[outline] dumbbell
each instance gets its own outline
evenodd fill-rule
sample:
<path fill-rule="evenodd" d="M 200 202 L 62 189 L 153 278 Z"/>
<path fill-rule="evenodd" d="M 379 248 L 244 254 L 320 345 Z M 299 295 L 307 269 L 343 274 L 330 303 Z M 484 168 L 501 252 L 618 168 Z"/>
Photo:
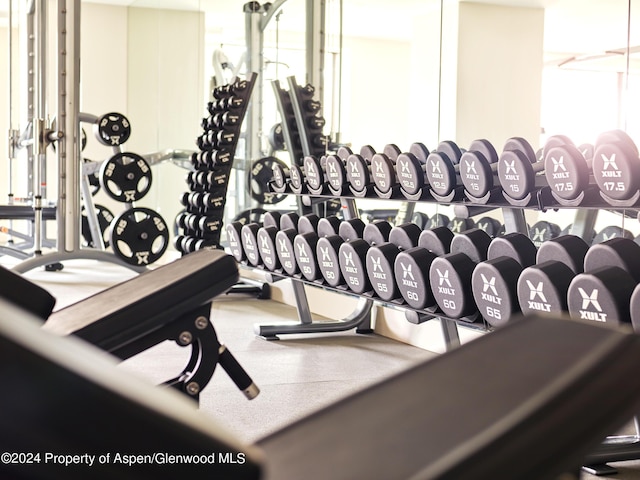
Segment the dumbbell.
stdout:
<path fill-rule="evenodd" d="M 633 292 L 640 280 L 640 246 L 630 239 L 624 238 L 615 238 L 599 244 L 593 245 L 586 254 L 584 262 L 584 272 L 576 276 L 569 286 L 567 298 L 570 317 L 612 324 L 631 323 L 630 303 Z"/>
<path fill-rule="evenodd" d="M 384 147 L 383 152 L 374 154 L 371 159 L 371 172 L 374 185 L 374 191 L 379 198 L 390 198 L 399 189 L 396 171 L 396 165 L 398 157 L 402 152 L 396 144 L 388 144 Z"/>
<path fill-rule="evenodd" d="M 431 216 L 426 224 L 425 229 L 433 229 L 437 227 L 447 226 L 451 223 L 449 217 L 443 214 L 436 214 Z"/>
<path fill-rule="evenodd" d="M 600 195 L 608 204 L 616 206 L 627 206 L 634 205 L 640 197 L 640 160 L 637 147 L 631 138 L 623 130 L 614 130 L 600 134 L 596 140 L 593 157 L 592 168 L 594 179 L 600 191 Z"/>
<path fill-rule="evenodd" d="M 486 203 L 489 201 L 491 194 L 499 184 L 496 173 L 499 156 L 494 146 L 487 139 L 479 139 L 472 142 L 467 152 L 464 153 L 461 159 L 459 170 L 461 182 L 465 189 L 465 196 L 474 203 Z"/>
<path fill-rule="evenodd" d="M 499 235 L 503 226 L 500 221 L 496 219 L 491 217 L 486 216 L 481 218 L 476 221 L 476 227 L 484 231 L 491 237 L 495 237 Z"/>
<path fill-rule="evenodd" d="M 496 167 L 490 167 L 497 172 L 498 180 L 503 192 L 504 198 L 510 203 L 519 206 L 526 206 L 532 199 L 536 189 L 546 184 L 543 177 L 535 175 L 544 169 L 544 163 L 537 160 L 534 150 L 526 139 L 519 137 L 512 137 L 506 141 Z"/>
<path fill-rule="evenodd" d="M 434 258 L 429 271 L 429 279 L 434 297 L 439 308 L 447 317 L 456 319 L 467 317 L 472 321 L 476 320 L 471 315 L 476 312 L 476 306 L 473 300 L 472 283 L 472 276 L 475 266 L 479 263 L 486 260 L 487 251 L 492 239 L 482 230 L 475 228 L 455 235 L 451 242 L 450 253 Z"/>
<path fill-rule="evenodd" d="M 529 228 L 529 236 L 533 242 L 536 247 L 538 248 L 545 242 L 558 236 L 559 236 L 561 230 L 558 225 L 547 221 L 542 220 L 537 222 Z"/>
<path fill-rule="evenodd" d="M 577 206 L 592 193 L 596 191 L 595 185 L 591 185 L 590 178 L 592 171 L 592 159 L 586 159 L 570 139 L 564 136 L 557 135 L 550 138 L 545 145 L 544 154 L 544 168 L 545 176 L 554 198 L 559 204 L 570 206 Z"/>
<path fill-rule="evenodd" d="M 263 264 L 268 270 L 273 271 L 281 268 L 280 261 L 277 253 L 276 242 L 276 238 L 282 216 L 280 212 L 272 211 L 265 214 L 263 218 L 263 225 L 257 230 L 256 238 L 259 254 Z"/>
<path fill-rule="evenodd" d="M 318 266 L 318 260 L 316 255 L 317 245 L 319 239 L 319 235 L 332 235 L 337 233 L 340 224 L 340 220 L 335 216 L 320 219 L 314 214 L 309 214 L 300 218 L 298 225 L 298 233 L 294 238 L 293 244 L 295 253 L 295 258 L 302 276 L 309 281 L 314 281 L 322 279 L 321 271 Z"/>
<path fill-rule="evenodd" d="M 458 233 L 477 227 L 474 220 L 470 218 L 454 217 L 448 222 L 447 227 L 452 230 L 453 234 Z"/>
<path fill-rule="evenodd" d="M 426 213 L 422 212 L 414 212 L 412 216 L 411 222 L 416 224 L 417 225 L 422 229 L 426 228 L 426 226 L 429 220 L 429 217 Z"/>
<path fill-rule="evenodd" d="M 584 260 L 589 248 L 588 244 L 580 237 L 573 235 L 562 235 L 544 242 L 539 248 L 536 258 L 536 264 L 524 269 L 517 281 L 517 292 L 521 311 L 525 314 L 542 312 L 557 314 L 568 311 L 567 296 L 569 286 L 574 277 L 584 271 Z"/>
<path fill-rule="evenodd" d="M 447 202 L 452 200 L 455 196 L 455 188 L 459 183 L 457 179 L 459 176 L 459 164 L 462 154 L 462 152 L 456 143 L 452 141 L 444 141 L 439 144 L 434 152 L 430 153 L 425 164 L 425 171 L 428 182 L 430 186 L 430 193 L 436 201 Z"/>
<path fill-rule="evenodd" d="M 619 226 L 607 226 L 600 231 L 593 237 L 592 244 L 598 244 L 611 239 L 616 238 L 622 238 L 633 239 L 634 237 L 630 231 Z"/>
<path fill-rule="evenodd" d="M 429 272 L 431 264 L 437 256 L 449 253 L 451 242 L 454 236 L 453 232 L 446 227 L 441 226 L 430 230 L 424 230 L 420 235 L 417 246 L 399 252 L 395 259 L 394 266 L 395 281 L 402 297 L 409 306 L 418 310 L 429 310 L 433 311 L 436 304 L 429 282 Z"/>
<path fill-rule="evenodd" d="M 370 291 L 372 288 L 367 274 L 366 263 L 367 252 L 371 246 L 382 244 L 388 241 L 389 235 L 392 227 L 389 222 L 382 220 L 378 220 L 366 225 L 362 233 L 362 237 L 347 241 L 341 244 L 339 248 L 339 264 L 341 273 L 348 288 L 354 292 L 360 294 Z"/>
<path fill-rule="evenodd" d="M 406 199 L 413 200 L 419 200 L 423 198 L 427 183 L 425 171 L 425 164 L 430 152 L 424 144 L 417 142 L 411 145 L 409 152 L 401 153 L 396 162 L 396 173 L 400 187 L 401 192 Z"/>
<path fill-rule="evenodd" d="M 289 168 L 289 186 L 292 192 L 296 194 L 306 193 L 306 184 L 305 180 L 304 171 L 302 167 L 294 163 Z"/>
<path fill-rule="evenodd" d="M 277 256 L 283 272 L 290 276 L 300 273 L 295 257 L 294 246 L 293 244 L 295 237 L 298 233 L 298 225 L 300 218 L 297 213 L 293 212 L 281 216 L 279 224 L 279 229 L 275 237 L 275 243 Z"/>
<path fill-rule="evenodd" d="M 304 180 L 309 193 L 315 195 L 321 195 L 325 192 L 325 188 L 327 184 L 325 173 L 321 160 L 314 156 L 305 156 L 303 159 L 303 164 L 302 168 L 304 173 Z"/>
<path fill-rule="evenodd" d="M 520 310 L 517 292 L 517 280 L 524 269 L 534 264 L 536 260 L 537 249 L 529 237 L 524 234 L 516 232 L 492 239 L 487 252 L 487 260 L 478 264 L 473 271 L 471 282 L 473 298 L 479 312 L 489 324 L 495 327 L 505 324 Z"/>
<path fill-rule="evenodd" d="M 318 267 L 326 283 L 333 287 L 338 287 L 345 284 L 344 278 L 341 271 L 340 264 L 339 250 L 342 244 L 362 237 L 365 227 L 364 222 L 358 218 L 344 220 L 339 224 L 337 233 L 325 228 L 319 224 L 318 229 L 319 238 L 316 247 L 316 256 L 318 260 Z"/>
<path fill-rule="evenodd" d="M 376 152 L 370 145 L 366 145 L 360 148 L 360 154 L 354 153 L 348 156 L 346 162 L 346 173 L 350 191 L 355 197 L 365 197 L 371 194 L 373 190 L 373 186 L 370 161 Z"/>
<path fill-rule="evenodd" d="M 390 230 L 388 241 L 383 243 L 371 246 L 366 253 L 366 269 L 369 281 L 376 295 L 386 301 L 391 301 L 401 297 L 400 291 L 396 282 L 394 272 L 394 266 L 397 255 L 403 250 L 407 250 L 416 246 L 422 231 L 418 226 L 412 223 L 406 223 L 401 225 L 395 226 Z"/>
<path fill-rule="evenodd" d="M 348 157 L 353 154 L 352 150 L 345 146 L 341 146 L 336 153 L 336 155 L 328 155 L 326 159 L 325 172 L 328 184 L 328 188 L 331 194 L 340 197 L 348 193 L 348 184 L 345 164 Z"/>

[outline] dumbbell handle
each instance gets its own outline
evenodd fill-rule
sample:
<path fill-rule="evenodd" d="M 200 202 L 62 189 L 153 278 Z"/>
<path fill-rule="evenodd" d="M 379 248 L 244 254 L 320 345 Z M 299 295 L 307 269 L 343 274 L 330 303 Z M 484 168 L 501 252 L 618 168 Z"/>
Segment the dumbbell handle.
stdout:
<path fill-rule="evenodd" d="M 259 389 L 244 369 L 238 362 L 226 346 L 221 344 L 218 351 L 219 355 L 219 363 L 236 385 L 250 401 L 260 393 Z"/>

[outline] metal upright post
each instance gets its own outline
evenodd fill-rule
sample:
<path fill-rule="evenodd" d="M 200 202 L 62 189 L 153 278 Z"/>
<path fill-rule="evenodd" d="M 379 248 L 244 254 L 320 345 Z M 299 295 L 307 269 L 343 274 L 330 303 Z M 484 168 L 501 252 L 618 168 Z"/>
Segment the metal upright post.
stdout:
<path fill-rule="evenodd" d="M 307 83 L 313 85 L 321 102 L 324 97 L 324 66 L 325 44 L 325 24 L 326 0 L 306 0 L 306 65 Z"/>

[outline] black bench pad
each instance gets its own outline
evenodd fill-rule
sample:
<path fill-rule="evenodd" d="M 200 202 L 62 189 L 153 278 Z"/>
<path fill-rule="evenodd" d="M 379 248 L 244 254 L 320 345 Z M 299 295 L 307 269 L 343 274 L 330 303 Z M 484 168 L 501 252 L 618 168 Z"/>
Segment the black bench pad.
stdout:
<path fill-rule="evenodd" d="M 532 479 L 555 478 L 554 474 L 577 469 L 588 452 L 609 434 L 629 420 L 640 408 L 640 382 L 636 381 L 640 355 L 640 337 L 603 328 L 599 325 L 536 317 L 519 321 L 343 400 L 263 439 L 257 444 L 266 452 L 268 479 L 335 480 L 361 478 L 445 478 L 456 479 L 503 478 Z"/>
<path fill-rule="evenodd" d="M 42 320 L 46 320 L 50 315 L 54 308 L 56 300 L 48 291 L 37 285 L 21 275 L 14 272 L 0 265 L 0 296 L 35 315 Z"/>
<path fill-rule="evenodd" d="M 112 351 L 175 320 L 182 315 L 209 301 L 232 287 L 239 279 L 237 264 L 234 258 L 220 250 L 212 249 L 202 249 L 98 293 L 92 296 L 53 313 L 44 325 L 44 329 L 60 335 L 74 334 L 107 351 Z"/>

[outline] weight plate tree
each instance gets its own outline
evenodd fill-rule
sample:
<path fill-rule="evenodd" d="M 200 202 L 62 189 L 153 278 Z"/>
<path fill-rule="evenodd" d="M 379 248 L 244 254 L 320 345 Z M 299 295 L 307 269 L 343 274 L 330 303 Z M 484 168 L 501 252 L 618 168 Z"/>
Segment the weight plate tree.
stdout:
<path fill-rule="evenodd" d="M 237 79 L 232 83 L 215 87 L 212 93 L 214 99 L 207 104 L 208 116 L 201 121 L 203 132 L 196 140 L 199 151 L 192 154 L 191 160 L 194 170 L 188 174 L 187 181 L 190 191 L 183 193 L 181 201 L 186 210 L 177 217 L 177 227 L 183 231 L 175 240 L 176 249 L 184 255 L 207 246 L 219 246 L 229 178 L 238 141 L 240 137 L 241 127 L 257 77 L 257 73 L 252 73 L 248 79 Z"/>

